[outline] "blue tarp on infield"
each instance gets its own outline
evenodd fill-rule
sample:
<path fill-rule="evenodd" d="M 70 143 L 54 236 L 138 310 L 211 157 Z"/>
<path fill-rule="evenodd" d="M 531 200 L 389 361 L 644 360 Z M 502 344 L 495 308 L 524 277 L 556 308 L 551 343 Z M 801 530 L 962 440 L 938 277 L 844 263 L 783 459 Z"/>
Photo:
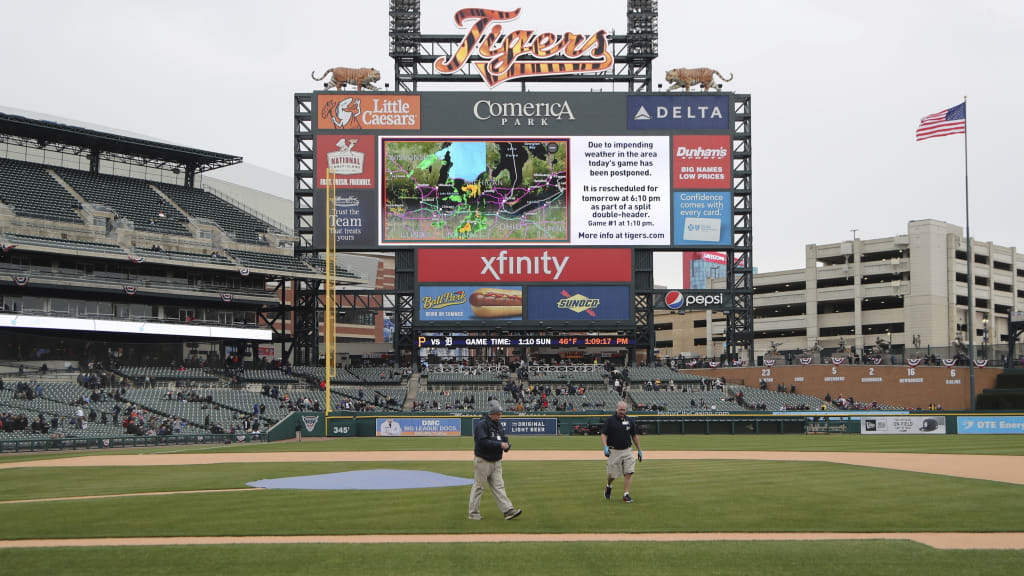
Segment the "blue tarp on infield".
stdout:
<path fill-rule="evenodd" d="M 247 483 L 247 486 L 270 489 L 331 490 L 383 490 L 467 486 L 473 483 L 472 479 L 450 476 L 432 472 L 413 470 L 373 469 L 307 476 L 265 479 Z"/>

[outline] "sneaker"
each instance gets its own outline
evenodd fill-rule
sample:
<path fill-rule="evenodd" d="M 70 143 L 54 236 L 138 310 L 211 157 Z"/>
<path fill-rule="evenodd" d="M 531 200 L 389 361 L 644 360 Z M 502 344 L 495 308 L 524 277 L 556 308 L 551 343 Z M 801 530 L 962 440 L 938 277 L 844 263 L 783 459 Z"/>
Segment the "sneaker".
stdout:
<path fill-rule="evenodd" d="M 612 487 L 610 486 L 605 486 L 604 496 L 606 500 L 610 500 L 612 492 Z"/>
<path fill-rule="evenodd" d="M 631 503 L 634 501 L 633 500 L 629 494 L 625 494 L 622 499 L 622 501 L 627 503 Z"/>
<path fill-rule="evenodd" d="M 470 520 L 482 520 L 482 517 L 480 516 L 473 516 L 472 515 L 468 516 L 469 521 Z"/>
<path fill-rule="evenodd" d="M 522 514 L 523 510 L 514 508 L 504 513 L 505 520 L 510 520 L 515 518 Z"/>

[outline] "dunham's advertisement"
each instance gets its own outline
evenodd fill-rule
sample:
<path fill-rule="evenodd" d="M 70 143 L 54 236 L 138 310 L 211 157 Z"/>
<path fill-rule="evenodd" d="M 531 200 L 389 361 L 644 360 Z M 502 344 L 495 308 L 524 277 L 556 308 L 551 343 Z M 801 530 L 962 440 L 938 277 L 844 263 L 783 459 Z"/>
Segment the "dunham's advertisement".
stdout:
<path fill-rule="evenodd" d="M 879 416 L 877 417 L 861 417 L 861 434 L 946 434 L 946 421 L 944 416 Z"/>
<path fill-rule="evenodd" d="M 727 135 L 677 135 L 672 137 L 673 151 L 673 189 L 731 189 L 731 137 Z"/>
<path fill-rule="evenodd" d="M 676 245 L 717 245 L 726 246 L 731 244 L 732 234 L 731 192 L 672 192 L 672 208 L 674 212 L 673 240 Z"/>
<path fill-rule="evenodd" d="M 460 322 L 495 321 L 499 320 L 516 321 L 523 320 L 523 292 L 521 286 L 442 285 L 444 286 L 421 286 L 419 293 L 419 320 L 431 322 Z"/>

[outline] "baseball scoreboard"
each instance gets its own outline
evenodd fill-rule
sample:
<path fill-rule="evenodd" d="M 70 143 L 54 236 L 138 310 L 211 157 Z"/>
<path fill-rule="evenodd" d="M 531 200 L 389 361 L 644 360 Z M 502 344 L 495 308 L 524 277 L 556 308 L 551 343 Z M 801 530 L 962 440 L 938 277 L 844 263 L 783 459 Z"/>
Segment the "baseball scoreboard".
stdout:
<path fill-rule="evenodd" d="M 518 17 L 520 10 L 465 9 L 455 12 L 455 23 L 464 36 L 427 37 L 392 20 L 392 42 L 404 47 L 394 69 L 397 91 L 339 90 L 296 94 L 296 230 L 302 240 L 296 252 L 394 252 L 396 256 L 396 348 L 504 346 L 654 346 L 653 310 L 718 310 L 728 314 L 727 339 L 732 343 L 752 337 L 749 96 L 721 91 L 711 78 L 692 92 L 652 92 L 651 63 L 656 55 L 656 11 L 630 7 L 626 17 L 643 33 L 515 31 L 515 47 L 499 29 Z M 655 290 L 653 280 L 653 251 L 722 253 L 729 280 L 724 290 L 689 293 L 689 285 Z M 629 83 L 629 91 L 494 91 L 502 83 L 559 80 Z M 482 82 L 479 91 L 417 91 L 418 83 Z M 560 333 L 627 334 L 608 339 L 561 337 Z M 499 338 L 498 331 L 537 334 L 537 338 Z M 439 345 L 429 333 L 448 334 Z"/>

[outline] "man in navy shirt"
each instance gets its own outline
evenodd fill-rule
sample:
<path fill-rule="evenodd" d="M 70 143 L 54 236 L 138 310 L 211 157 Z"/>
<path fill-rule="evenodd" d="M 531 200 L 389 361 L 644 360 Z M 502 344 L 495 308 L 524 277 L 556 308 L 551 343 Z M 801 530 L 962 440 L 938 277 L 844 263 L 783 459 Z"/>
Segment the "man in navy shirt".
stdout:
<path fill-rule="evenodd" d="M 624 477 L 624 490 L 623 501 L 629 503 L 633 501 L 630 495 L 631 482 L 637 460 L 642 461 L 642 451 L 639 446 L 636 425 L 626 414 L 626 403 L 620 400 L 616 407 L 616 413 L 608 418 L 604 423 L 601 429 L 601 435 L 605 455 L 608 459 L 607 464 L 607 482 L 604 494 L 606 499 L 610 501 L 614 479 L 620 476 Z M 637 447 L 637 457 L 634 457 L 631 447 L 634 443 Z"/>
<path fill-rule="evenodd" d="M 481 520 L 479 508 L 485 486 L 489 484 L 498 506 L 506 520 L 510 520 L 520 515 L 523 510 L 515 508 L 505 493 L 501 460 L 504 452 L 511 450 L 509 440 L 501 424 L 502 408 L 496 399 L 488 401 L 488 414 L 474 424 L 474 480 L 469 499 L 469 520 Z"/>

